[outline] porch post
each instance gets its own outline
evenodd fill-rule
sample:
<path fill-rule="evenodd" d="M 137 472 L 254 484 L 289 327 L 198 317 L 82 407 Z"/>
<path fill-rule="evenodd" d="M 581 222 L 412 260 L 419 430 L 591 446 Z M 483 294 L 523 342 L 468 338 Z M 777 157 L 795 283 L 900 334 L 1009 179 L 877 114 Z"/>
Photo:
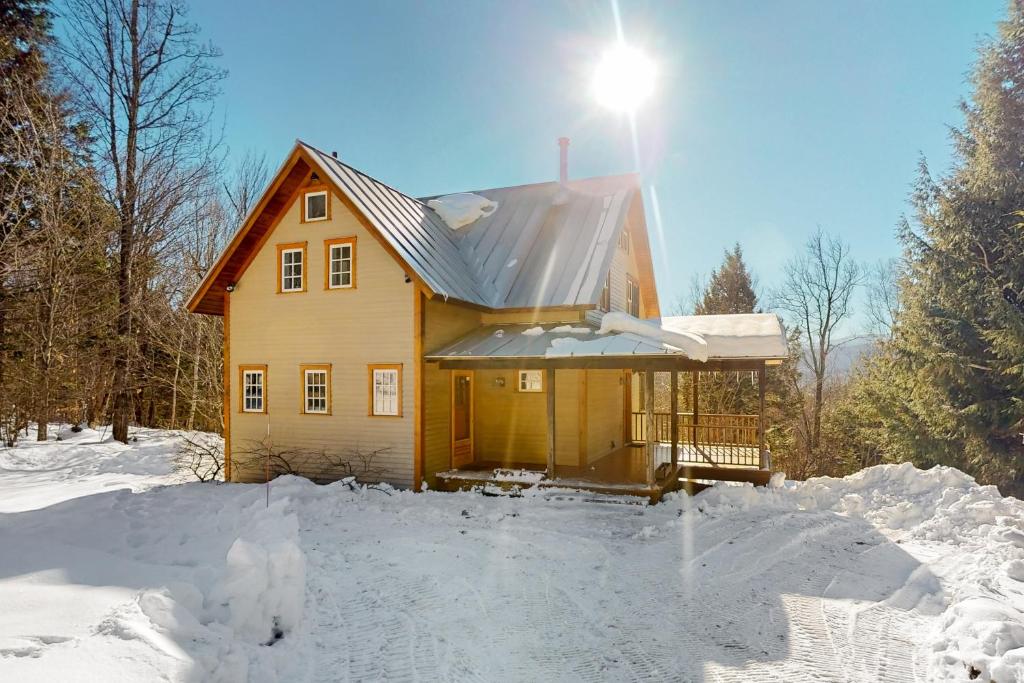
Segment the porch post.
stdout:
<path fill-rule="evenodd" d="M 691 372 L 692 382 L 692 410 L 693 418 L 692 441 L 695 450 L 698 444 L 699 400 L 699 371 L 695 370 Z"/>
<path fill-rule="evenodd" d="M 765 396 L 766 372 L 763 360 L 758 369 L 759 407 L 758 433 L 759 439 L 759 469 L 766 469 L 765 444 Z"/>
<path fill-rule="evenodd" d="M 678 371 L 674 369 L 671 372 L 670 387 L 671 395 L 670 402 L 671 460 L 673 471 L 675 471 L 678 465 L 678 442 L 679 438 L 678 429 Z"/>
<path fill-rule="evenodd" d="M 645 399 L 646 427 L 645 431 L 648 462 L 648 471 L 647 476 L 649 484 L 653 484 L 655 479 L 655 471 L 656 467 L 655 458 L 655 444 L 654 437 L 655 433 L 654 398 L 654 372 L 651 370 L 645 370 Z"/>
<path fill-rule="evenodd" d="M 555 370 L 549 367 L 546 371 L 547 426 L 548 436 L 547 471 L 549 480 L 555 478 L 555 394 Z"/>

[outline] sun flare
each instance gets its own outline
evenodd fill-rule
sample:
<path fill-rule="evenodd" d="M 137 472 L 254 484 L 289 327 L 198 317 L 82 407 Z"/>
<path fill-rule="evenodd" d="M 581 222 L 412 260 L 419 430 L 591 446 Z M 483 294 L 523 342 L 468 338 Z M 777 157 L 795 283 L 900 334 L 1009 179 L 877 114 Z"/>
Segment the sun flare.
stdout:
<path fill-rule="evenodd" d="M 605 52 L 598 63 L 593 75 L 592 84 L 593 95 L 600 104 L 614 111 L 622 113 L 632 113 L 653 93 L 656 79 L 656 67 L 652 60 L 640 50 L 620 42 Z"/>

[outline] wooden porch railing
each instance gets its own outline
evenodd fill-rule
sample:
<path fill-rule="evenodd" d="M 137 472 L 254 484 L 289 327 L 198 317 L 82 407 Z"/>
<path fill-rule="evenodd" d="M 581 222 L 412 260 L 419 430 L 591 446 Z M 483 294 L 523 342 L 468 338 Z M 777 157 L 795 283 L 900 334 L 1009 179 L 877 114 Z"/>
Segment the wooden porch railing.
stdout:
<path fill-rule="evenodd" d="M 693 414 L 680 412 L 678 418 L 679 442 L 682 446 L 679 456 L 680 461 L 704 464 L 760 466 L 760 453 L 759 416 L 742 414 L 699 414 L 698 424 L 694 425 Z M 653 442 L 667 443 L 671 442 L 671 413 L 654 413 L 653 432 Z M 645 442 L 647 438 L 647 417 L 645 412 L 632 412 L 631 434 L 633 442 Z"/>

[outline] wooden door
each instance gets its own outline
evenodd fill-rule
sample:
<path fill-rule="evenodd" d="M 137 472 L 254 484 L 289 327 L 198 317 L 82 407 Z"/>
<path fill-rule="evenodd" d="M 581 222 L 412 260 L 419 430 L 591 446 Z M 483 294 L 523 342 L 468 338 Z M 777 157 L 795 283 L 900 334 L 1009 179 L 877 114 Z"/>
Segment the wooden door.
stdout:
<path fill-rule="evenodd" d="M 469 371 L 452 371 L 452 406 L 451 410 L 452 424 L 452 468 L 459 468 L 474 461 L 473 438 L 473 373 Z"/>

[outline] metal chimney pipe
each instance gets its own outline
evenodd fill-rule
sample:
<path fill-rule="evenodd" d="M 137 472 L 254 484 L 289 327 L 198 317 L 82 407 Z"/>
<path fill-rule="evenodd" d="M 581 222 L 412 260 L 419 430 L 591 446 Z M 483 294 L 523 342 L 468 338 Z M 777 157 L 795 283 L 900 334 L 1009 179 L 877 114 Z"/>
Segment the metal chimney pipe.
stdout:
<path fill-rule="evenodd" d="M 569 137 L 559 137 L 558 142 L 560 149 L 560 156 L 559 179 L 561 184 L 566 184 L 568 180 L 568 149 L 570 141 Z"/>

